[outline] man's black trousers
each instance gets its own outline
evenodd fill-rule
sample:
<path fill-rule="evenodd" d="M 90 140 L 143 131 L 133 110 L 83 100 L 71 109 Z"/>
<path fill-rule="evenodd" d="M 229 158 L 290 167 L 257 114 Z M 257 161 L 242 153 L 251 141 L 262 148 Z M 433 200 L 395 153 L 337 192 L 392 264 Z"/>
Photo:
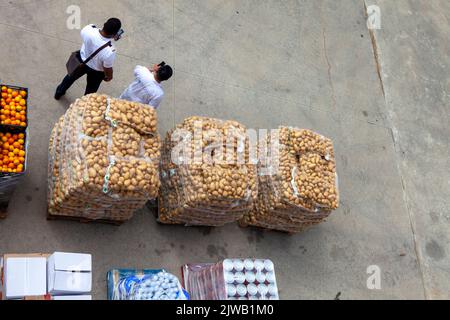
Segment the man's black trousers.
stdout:
<path fill-rule="evenodd" d="M 72 86 L 74 82 L 83 76 L 87 74 L 87 83 L 85 93 L 85 95 L 97 92 L 101 84 L 105 77 L 105 73 L 102 71 L 97 71 L 91 68 L 86 65 L 84 65 L 72 75 L 68 75 L 64 78 L 62 82 L 57 88 L 56 93 L 61 96 L 65 94 L 68 89 Z M 82 59 L 79 57 L 80 61 Z"/>

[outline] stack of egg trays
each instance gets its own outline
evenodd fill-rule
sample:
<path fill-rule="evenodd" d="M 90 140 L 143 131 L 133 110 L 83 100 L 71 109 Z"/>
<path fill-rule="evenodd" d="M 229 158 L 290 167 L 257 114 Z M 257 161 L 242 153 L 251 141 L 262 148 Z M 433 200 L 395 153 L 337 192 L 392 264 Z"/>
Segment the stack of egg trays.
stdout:
<path fill-rule="evenodd" d="M 273 262 L 267 259 L 227 259 L 222 262 L 214 264 L 189 264 L 182 267 L 183 280 L 185 288 L 189 291 L 192 300 L 279 300 L 279 294 Z"/>

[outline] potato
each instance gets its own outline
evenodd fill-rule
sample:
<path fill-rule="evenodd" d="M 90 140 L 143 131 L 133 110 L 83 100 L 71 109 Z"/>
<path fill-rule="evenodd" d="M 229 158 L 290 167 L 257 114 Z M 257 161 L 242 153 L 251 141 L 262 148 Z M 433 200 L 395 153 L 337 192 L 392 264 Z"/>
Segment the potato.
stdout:
<path fill-rule="evenodd" d="M 257 189 L 256 178 L 256 167 L 248 164 L 227 163 L 225 157 L 219 159 L 211 158 L 212 162 L 203 161 L 199 164 L 193 163 L 176 164 L 171 160 L 172 150 L 178 144 L 171 139 L 177 129 L 187 130 L 193 135 L 195 130 L 202 129 L 202 134 L 200 144 L 205 151 L 212 146 L 225 149 L 233 139 L 241 135 L 245 138 L 246 128 L 237 122 L 198 117 L 192 117 L 185 120 L 174 129 L 168 133 L 163 145 L 161 178 L 162 182 L 160 221 L 164 223 L 179 223 L 189 225 L 204 225 L 217 226 L 236 221 L 242 217 L 245 211 L 250 210 L 252 203 L 256 198 Z M 194 151 L 196 147 L 193 141 L 186 140 L 180 144 L 186 152 Z M 232 149 L 231 159 L 237 159 L 236 148 Z M 227 140 L 226 133 L 230 134 Z"/>
<path fill-rule="evenodd" d="M 251 225 L 290 232 L 299 232 L 312 225 L 319 223 L 328 217 L 330 213 L 339 206 L 339 197 L 337 189 L 337 176 L 332 141 L 309 130 L 281 127 L 279 133 L 280 152 L 279 159 L 279 170 L 272 175 L 259 177 L 259 191 L 258 199 L 250 213 L 245 215 L 241 221 L 242 225 Z M 270 143 L 267 139 L 264 143 Z"/>
<path fill-rule="evenodd" d="M 49 212 L 54 214 L 87 218 L 91 219 L 126 220 L 132 217 L 134 211 L 142 207 L 148 199 L 157 197 L 160 184 L 158 168 L 160 143 L 156 130 L 156 112 L 147 106 L 116 99 L 110 99 L 110 106 L 108 110 L 108 97 L 104 95 L 92 94 L 76 100 L 55 126 L 50 139 L 49 183 L 48 194 Z M 150 119 L 149 124 L 144 124 L 144 115 Z M 127 114 L 133 114 L 129 122 Z M 121 122 L 123 114 L 127 121 Z M 145 143 L 151 140 L 151 144 Z"/>

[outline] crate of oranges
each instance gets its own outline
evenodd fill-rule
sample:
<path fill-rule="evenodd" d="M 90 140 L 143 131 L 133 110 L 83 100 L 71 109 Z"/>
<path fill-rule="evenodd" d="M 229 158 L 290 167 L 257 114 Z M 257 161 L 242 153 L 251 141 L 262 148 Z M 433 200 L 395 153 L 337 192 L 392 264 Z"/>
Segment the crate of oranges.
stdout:
<path fill-rule="evenodd" d="M 26 133 L 14 133 L 8 132 L 4 130 L 0 130 L 0 176 L 19 174 L 25 172 L 26 160 Z"/>
<path fill-rule="evenodd" d="M 22 132 L 26 129 L 28 122 L 27 112 L 28 102 L 28 89 L 26 88 L 9 85 L 0 85 L 1 89 L 0 110 L 0 123 L 2 127 L 6 127 L 16 132 Z"/>

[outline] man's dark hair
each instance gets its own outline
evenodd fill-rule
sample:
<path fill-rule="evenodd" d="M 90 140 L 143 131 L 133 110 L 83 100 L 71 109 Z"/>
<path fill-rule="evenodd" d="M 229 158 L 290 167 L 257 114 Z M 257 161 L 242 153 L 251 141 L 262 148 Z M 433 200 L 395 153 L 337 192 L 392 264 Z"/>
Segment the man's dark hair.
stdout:
<path fill-rule="evenodd" d="M 107 35 L 112 36 L 116 35 L 119 31 L 121 29 L 122 25 L 120 20 L 116 18 L 110 18 L 104 25 L 103 30 Z"/>
<path fill-rule="evenodd" d="M 172 68 L 168 65 L 162 65 L 157 72 L 157 77 L 159 81 L 164 81 L 168 80 L 172 77 L 173 73 L 173 72 Z"/>

